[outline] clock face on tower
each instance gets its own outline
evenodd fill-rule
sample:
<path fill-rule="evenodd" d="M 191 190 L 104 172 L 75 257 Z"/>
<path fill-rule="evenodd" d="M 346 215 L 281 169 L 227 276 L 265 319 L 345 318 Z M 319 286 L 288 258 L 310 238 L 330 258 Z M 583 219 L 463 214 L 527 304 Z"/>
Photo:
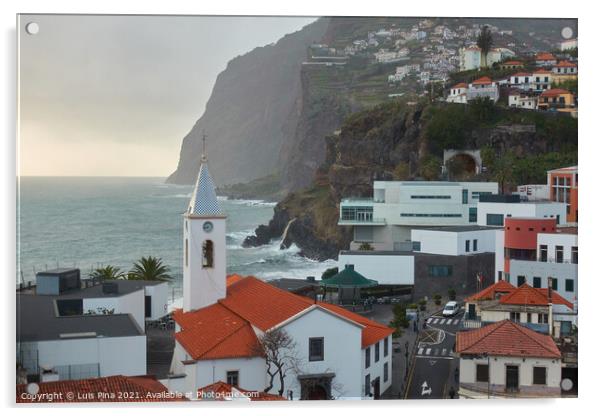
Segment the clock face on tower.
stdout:
<path fill-rule="evenodd" d="M 213 223 L 209 221 L 207 221 L 203 223 L 203 230 L 208 233 L 212 231 L 213 229 Z"/>

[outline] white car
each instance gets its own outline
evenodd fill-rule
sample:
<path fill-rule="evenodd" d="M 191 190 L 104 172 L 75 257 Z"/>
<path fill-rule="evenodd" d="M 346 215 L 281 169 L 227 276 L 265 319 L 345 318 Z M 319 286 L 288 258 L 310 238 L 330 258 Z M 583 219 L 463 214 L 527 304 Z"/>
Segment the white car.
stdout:
<path fill-rule="evenodd" d="M 450 301 L 448 302 L 447 302 L 443 309 L 442 314 L 444 316 L 452 316 L 456 315 L 459 311 L 459 306 L 457 302 L 455 301 Z"/>

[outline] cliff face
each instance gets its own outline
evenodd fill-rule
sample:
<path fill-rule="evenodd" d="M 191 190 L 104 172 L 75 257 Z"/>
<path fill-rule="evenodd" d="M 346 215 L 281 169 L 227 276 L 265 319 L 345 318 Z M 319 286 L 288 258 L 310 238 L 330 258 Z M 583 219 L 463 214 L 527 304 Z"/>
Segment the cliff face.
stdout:
<path fill-rule="evenodd" d="M 287 124 L 296 126 L 300 111 L 295 111 L 301 92 L 301 81 L 300 76 L 301 64 L 306 58 L 308 46 L 321 39 L 328 25 L 328 19 L 318 19 L 317 21 L 292 34 L 287 35 L 274 44 L 258 48 L 229 62 L 227 68 L 218 76 L 204 113 L 183 140 L 177 170 L 166 180 L 171 183 L 188 184 L 193 183 L 200 163 L 203 129 L 208 136 L 207 151 L 211 156 L 212 173 L 219 185 L 243 182 L 275 173 L 278 169 L 280 161 L 280 150 L 287 137 Z"/>

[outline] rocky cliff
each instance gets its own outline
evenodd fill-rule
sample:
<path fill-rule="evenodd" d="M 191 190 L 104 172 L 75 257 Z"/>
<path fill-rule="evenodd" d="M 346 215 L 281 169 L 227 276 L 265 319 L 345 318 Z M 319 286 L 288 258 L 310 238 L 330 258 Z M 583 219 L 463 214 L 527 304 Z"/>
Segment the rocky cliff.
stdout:
<path fill-rule="evenodd" d="M 274 44 L 258 48 L 229 62 L 226 69 L 218 76 L 204 113 L 183 140 L 178 167 L 167 181 L 171 183 L 188 184 L 193 183 L 200 163 L 203 130 L 208 135 L 207 151 L 211 156 L 212 173 L 217 183 L 221 185 L 245 182 L 275 173 L 278 169 L 280 149 L 287 136 L 286 125 L 296 125 L 299 114 L 295 109 L 301 94 L 300 64 L 306 59 L 308 46 L 322 38 L 328 25 L 328 19 L 320 19 L 297 32 L 285 36 Z"/>

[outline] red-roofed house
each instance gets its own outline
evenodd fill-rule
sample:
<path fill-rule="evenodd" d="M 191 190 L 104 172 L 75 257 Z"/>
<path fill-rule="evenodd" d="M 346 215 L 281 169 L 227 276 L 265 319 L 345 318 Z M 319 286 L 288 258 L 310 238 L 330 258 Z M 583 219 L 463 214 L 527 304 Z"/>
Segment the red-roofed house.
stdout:
<path fill-rule="evenodd" d="M 564 60 L 553 66 L 552 70 L 553 74 L 558 75 L 577 75 L 577 64 L 575 63 Z"/>
<path fill-rule="evenodd" d="M 496 83 L 494 83 L 489 77 L 485 76 L 472 81 L 469 85 L 467 93 L 467 101 L 473 100 L 479 98 L 488 98 L 496 103 L 499 98 L 499 89 Z"/>
<path fill-rule="evenodd" d="M 226 277 L 225 215 L 220 207 L 206 163 L 203 163 L 188 211 L 184 218 L 184 308 L 174 311 L 173 318 L 176 323 L 175 346 L 168 382 L 169 391 L 191 393 L 218 382 L 233 386 L 239 392 L 261 392 L 271 385 L 269 393 L 300 399 L 329 399 L 343 395 L 347 398 L 368 398 L 377 397 L 391 386 L 392 329 L 340 307 L 301 296 L 280 289 L 252 276 L 233 275 Z M 261 342 L 264 335 L 277 330 L 286 332 L 292 344 L 283 363 L 288 369 L 282 386 L 277 374 L 271 384 L 269 375 L 276 368 L 269 361 Z"/>
<path fill-rule="evenodd" d="M 557 58 L 553 55 L 547 52 L 537 53 L 535 60 L 536 60 L 536 65 L 539 66 L 552 66 L 556 64 L 557 62 Z"/>
<path fill-rule="evenodd" d="M 508 319 L 534 329 L 557 337 L 561 336 L 561 328 L 564 322 L 569 322 L 569 328 L 576 323 L 576 315 L 573 304 L 561 296 L 554 289 L 535 288 L 523 282 L 520 287 L 516 287 L 504 280 L 500 281 L 465 299 L 467 312 L 465 324 L 465 328 L 478 328 L 488 323 L 501 321 Z"/>
<path fill-rule="evenodd" d="M 496 397 L 560 397 L 561 365 L 561 353 L 551 337 L 534 331 L 509 320 L 503 320 L 475 330 L 457 333 L 456 352 L 460 357 L 460 388 L 459 393 L 460 397 L 475 398 Z"/>
<path fill-rule="evenodd" d="M 525 65 L 520 61 L 516 60 L 510 60 L 500 64 L 501 68 L 504 69 L 516 69 L 521 68 Z"/>
<path fill-rule="evenodd" d="M 467 102 L 467 98 L 466 93 L 468 88 L 468 84 L 464 83 L 459 83 L 451 87 L 450 92 L 446 100 L 448 102 L 461 103 L 465 104 Z"/>

